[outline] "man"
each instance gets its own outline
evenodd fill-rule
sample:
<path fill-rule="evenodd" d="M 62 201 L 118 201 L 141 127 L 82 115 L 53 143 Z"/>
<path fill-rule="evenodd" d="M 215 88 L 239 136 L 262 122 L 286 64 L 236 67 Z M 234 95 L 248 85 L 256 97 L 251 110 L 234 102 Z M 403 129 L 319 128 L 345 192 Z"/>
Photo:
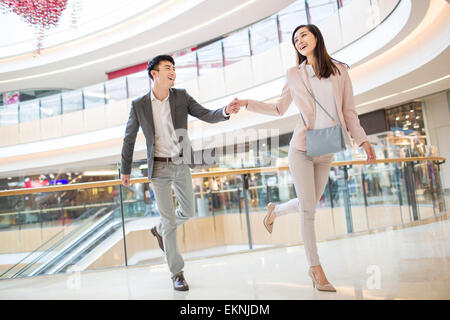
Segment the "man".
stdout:
<path fill-rule="evenodd" d="M 151 229 L 152 234 L 157 238 L 160 248 L 164 251 L 175 290 L 183 291 L 190 290 L 183 274 L 184 261 L 178 249 L 177 242 L 177 227 L 189 220 L 194 214 L 194 199 L 191 174 L 189 168 L 193 166 L 193 154 L 187 134 L 187 122 L 188 114 L 210 123 L 228 120 L 231 113 L 239 112 L 239 107 L 228 106 L 214 110 L 210 110 L 203 107 L 198 103 L 183 89 L 172 88 L 176 78 L 175 63 L 172 57 L 168 55 L 160 55 L 152 59 L 148 64 L 147 72 L 155 84 L 148 94 L 133 101 L 124 137 L 121 159 L 121 180 L 123 185 L 129 186 L 133 152 L 137 133 L 140 125 L 146 139 L 147 151 L 148 176 L 151 180 L 160 214 L 160 223 Z M 180 206 L 175 210 L 171 189 L 172 185 Z"/>

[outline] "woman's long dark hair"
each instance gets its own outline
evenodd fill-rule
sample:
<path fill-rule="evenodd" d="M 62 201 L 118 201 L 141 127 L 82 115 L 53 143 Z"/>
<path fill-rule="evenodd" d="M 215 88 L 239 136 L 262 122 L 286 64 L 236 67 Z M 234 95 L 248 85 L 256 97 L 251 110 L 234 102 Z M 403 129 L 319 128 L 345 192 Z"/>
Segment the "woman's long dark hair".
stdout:
<path fill-rule="evenodd" d="M 316 46 L 314 50 L 314 55 L 316 59 L 317 66 L 320 78 L 328 78 L 332 75 L 336 75 L 336 71 L 340 76 L 340 72 L 339 70 L 333 61 L 338 62 L 344 64 L 348 69 L 349 67 L 348 65 L 330 57 L 326 49 L 323 37 L 318 27 L 312 24 L 307 24 L 296 27 L 292 34 L 292 43 L 296 51 L 297 63 L 299 66 L 303 61 L 307 60 L 307 57 L 300 54 L 295 46 L 294 38 L 296 33 L 300 28 L 305 27 L 315 36 L 316 40 Z"/>

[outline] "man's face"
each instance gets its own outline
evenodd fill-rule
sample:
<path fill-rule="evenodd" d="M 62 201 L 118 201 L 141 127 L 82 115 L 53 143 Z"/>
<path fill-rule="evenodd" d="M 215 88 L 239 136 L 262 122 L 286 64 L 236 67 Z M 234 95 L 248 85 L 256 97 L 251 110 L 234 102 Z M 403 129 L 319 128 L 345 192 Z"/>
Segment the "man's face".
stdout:
<path fill-rule="evenodd" d="M 169 87 L 169 88 L 173 86 L 176 78 L 175 66 L 170 62 L 168 61 L 161 61 L 157 67 L 153 70 L 151 72 L 153 76 L 155 83 L 159 83 L 157 84 L 164 87 Z"/>

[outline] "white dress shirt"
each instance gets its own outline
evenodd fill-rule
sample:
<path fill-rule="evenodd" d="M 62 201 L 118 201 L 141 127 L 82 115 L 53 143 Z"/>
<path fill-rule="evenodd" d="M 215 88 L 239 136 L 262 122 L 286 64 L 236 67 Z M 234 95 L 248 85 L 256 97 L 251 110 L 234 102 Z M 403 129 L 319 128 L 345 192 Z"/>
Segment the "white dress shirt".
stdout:
<path fill-rule="evenodd" d="M 305 64 L 306 70 L 308 75 L 308 79 L 311 85 L 312 93 L 315 97 L 331 116 L 336 120 L 337 124 L 340 124 L 333 93 L 332 83 L 330 78 L 324 78 L 320 79 L 316 76 L 313 67 L 309 64 Z M 316 116 L 314 125 L 314 129 L 320 129 L 327 128 L 333 126 L 333 121 L 323 110 L 316 102 Z"/>
<path fill-rule="evenodd" d="M 172 157 L 179 154 L 181 151 L 181 147 L 176 136 L 171 116 L 169 100 L 169 95 L 162 101 L 156 98 L 152 89 L 151 92 L 151 96 L 153 120 L 155 131 L 155 140 L 154 157 Z"/>
<path fill-rule="evenodd" d="M 154 157 L 172 157 L 180 154 L 181 148 L 176 135 L 171 116 L 169 98 L 170 93 L 163 101 L 157 99 L 151 89 L 151 96 L 153 120 L 155 131 L 155 140 Z M 223 112 L 224 117 L 229 117 L 229 115 L 225 113 L 225 109 L 224 107 Z"/>

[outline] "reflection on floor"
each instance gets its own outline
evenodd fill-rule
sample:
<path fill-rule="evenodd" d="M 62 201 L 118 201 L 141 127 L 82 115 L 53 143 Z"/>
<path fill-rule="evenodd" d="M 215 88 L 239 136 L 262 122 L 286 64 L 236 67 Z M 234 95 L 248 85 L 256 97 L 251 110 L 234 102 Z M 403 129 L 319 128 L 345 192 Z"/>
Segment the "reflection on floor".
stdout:
<path fill-rule="evenodd" d="M 320 292 L 313 289 L 308 275 L 305 254 L 303 246 L 295 246 L 279 248 L 265 248 L 248 252 L 186 261 L 185 276 L 191 288 L 187 293 L 174 292 L 166 264 L 118 268 L 96 271 L 0 281 L 0 299 L 198 299 L 202 300 L 217 299 L 378 299 L 450 299 L 450 220 L 443 219 L 430 223 L 407 228 L 372 233 L 317 243 L 322 265 L 329 280 L 337 289 L 336 293 Z"/>

